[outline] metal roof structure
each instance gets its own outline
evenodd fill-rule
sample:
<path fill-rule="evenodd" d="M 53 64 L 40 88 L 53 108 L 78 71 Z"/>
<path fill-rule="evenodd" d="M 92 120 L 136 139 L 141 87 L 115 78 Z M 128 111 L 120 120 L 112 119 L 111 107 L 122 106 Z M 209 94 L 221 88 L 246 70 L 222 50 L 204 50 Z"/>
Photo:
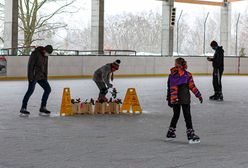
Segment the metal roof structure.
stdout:
<path fill-rule="evenodd" d="M 219 6 L 224 6 L 228 3 L 236 2 L 241 1 L 243 0 L 226 0 L 218 1 L 202 0 L 175 0 L 175 2 L 184 3 L 196 4 L 203 5 Z"/>

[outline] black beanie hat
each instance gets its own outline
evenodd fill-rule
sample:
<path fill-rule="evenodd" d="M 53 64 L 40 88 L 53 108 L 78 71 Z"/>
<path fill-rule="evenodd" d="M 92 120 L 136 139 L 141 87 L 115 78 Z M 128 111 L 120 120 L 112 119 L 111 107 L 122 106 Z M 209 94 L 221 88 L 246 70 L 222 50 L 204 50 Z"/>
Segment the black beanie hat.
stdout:
<path fill-rule="evenodd" d="M 53 47 L 51 45 L 47 45 L 46 47 L 45 45 L 45 51 L 47 51 L 50 55 L 53 51 Z"/>
<path fill-rule="evenodd" d="M 117 59 L 114 63 L 118 65 L 122 62 L 118 59 L 118 61 Z"/>
<path fill-rule="evenodd" d="M 210 45 L 212 47 L 217 47 L 218 45 L 219 44 L 215 41 L 212 41 Z"/>
<path fill-rule="evenodd" d="M 116 60 L 116 61 L 112 63 L 112 67 L 113 67 L 118 70 L 119 68 L 119 66 L 121 62 L 120 60 Z"/>

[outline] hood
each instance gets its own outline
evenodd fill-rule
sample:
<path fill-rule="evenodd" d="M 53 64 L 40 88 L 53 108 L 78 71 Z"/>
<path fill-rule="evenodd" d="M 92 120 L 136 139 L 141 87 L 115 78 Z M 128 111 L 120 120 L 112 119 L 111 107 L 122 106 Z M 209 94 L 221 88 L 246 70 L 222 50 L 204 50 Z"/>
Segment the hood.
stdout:
<path fill-rule="evenodd" d="M 222 45 L 221 47 L 220 45 L 217 49 L 217 51 L 221 51 L 224 52 Z"/>
<path fill-rule="evenodd" d="M 43 46 L 39 46 L 35 48 L 34 52 L 40 52 L 44 57 L 45 52 L 45 48 Z"/>
<path fill-rule="evenodd" d="M 44 52 L 45 48 L 43 46 L 39 46 L 35 48 L 35 52 L 36 51 Z"/>
<path fill-rule="evenodd" d="M 179 76 L 183 76 L 186 72 L 184 68 L 180 66 L 178 66 L 171 68 L 170 72 L 171 70 L 171 75 L 174 75 L 178 74 Z"/>

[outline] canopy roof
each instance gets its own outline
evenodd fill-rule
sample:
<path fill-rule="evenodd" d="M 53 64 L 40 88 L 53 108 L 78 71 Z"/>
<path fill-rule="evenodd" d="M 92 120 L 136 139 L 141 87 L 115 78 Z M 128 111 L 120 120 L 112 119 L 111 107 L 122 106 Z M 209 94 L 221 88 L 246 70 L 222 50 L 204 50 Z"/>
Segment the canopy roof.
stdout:
<path fill-rule="evenodd" d="M 226 3 L 228 3 L 241 1 L 243 0 L 218 0 L 220 1 L 214 0 L 216 1 L 212 0 L 214 1 L 206 0 L 175 0 L 175 2 L 184 3 L 198 4 L 205 5 L 220 6 L 225 6 Z"/>

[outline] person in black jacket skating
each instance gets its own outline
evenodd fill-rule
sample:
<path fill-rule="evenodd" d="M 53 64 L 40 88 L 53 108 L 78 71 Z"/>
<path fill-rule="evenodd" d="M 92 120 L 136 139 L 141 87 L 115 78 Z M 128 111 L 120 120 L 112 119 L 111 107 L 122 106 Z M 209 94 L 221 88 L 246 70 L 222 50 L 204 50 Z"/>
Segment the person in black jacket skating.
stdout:
<path fill-rule="evenodd" d="M 29 59 L 28 66 L 28 83 L 29 81 L 28 89 L 23 99 L 22 104 L 21 111 L 20 109 L 21 116 L 27 116 L 31 113 L 27 110 L 27 105 L 30 97 L 33 93 L 35 89 L 36 83 L 37 83 L 44 89 L 44 93 L 42 97 L 42 100 L 40 108 L 40 115 L 48 115 L 51 113 L 46 107 L 47 102 L 49 95 L 51 91 L 51 88 L 47 80 L 48 72 L 48 56 L 53 52 L 53 48 L 50 44 L 45 47 L 37 47 L 32 53 Z"/>
<path fill-rule="evenodd" d="M 212 62 L 213 68 L 213 79 L 214 95 L 210 96 L 209 99 L 212 100 L 223 100 L 222 85 L 222 77 L 224 70 L 224 51 L 221 45 L 220 47 L 216 41 L 212 41 L 210 45 L 215 52 L 214 57 L 212 58 L 208 57 L 207 60 Z"/>

